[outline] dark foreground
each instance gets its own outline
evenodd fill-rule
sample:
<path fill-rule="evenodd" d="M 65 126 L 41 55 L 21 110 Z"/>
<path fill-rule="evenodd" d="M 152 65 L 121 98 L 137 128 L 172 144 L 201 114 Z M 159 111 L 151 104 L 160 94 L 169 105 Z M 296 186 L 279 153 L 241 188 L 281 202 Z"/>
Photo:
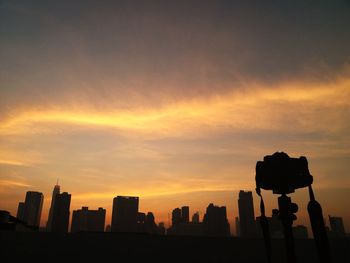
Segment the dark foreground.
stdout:
<path fill-rule="evenodd" d="M 0 232 L 1 252 L 0 262 L 112 262 L 217 262 L 266 262 L 263 240 L 257 239 L 248 239 L 213 237 L 156 236 L 141 234 L 94 233 L 81 233 L 60 235 L 49 233 L 7 232 Z M 319 262 L 313 240 L 296 240 L 297 262 Z M 331 240 L 332 262 L 350 262 L 350 240 L 346 239 Z M 273 240 L 273 262 L 286 262 L 284 245 L 283 240 Z"/>

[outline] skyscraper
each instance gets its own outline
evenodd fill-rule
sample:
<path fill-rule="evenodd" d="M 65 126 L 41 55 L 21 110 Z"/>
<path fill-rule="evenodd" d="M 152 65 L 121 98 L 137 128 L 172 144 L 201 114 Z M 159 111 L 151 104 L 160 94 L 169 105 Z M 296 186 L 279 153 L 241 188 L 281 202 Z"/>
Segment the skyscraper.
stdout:
<path fill-rule="evenodd" d="M 88 207 L 82 207 L 82 209 L 73 211 L 72 220 L 71 232 L 87 231 L 92 232 L 102 232 L 104 231 L 105 219 L 106 210 L 102 208 L 98 208 L 98 210 L 89 210 Z"/>
<path fill-rule="evenodd" d="M 256 230 L 256 226 L 254 212 L 253 199 L 251 190 L 246 192 L 241 190 L 239 193 L 238 205 L 239 213 L 239 224 L 240 230 L 239 232 L 241 237 L 255 237 L 257 232 Z"/>
<path fill-rule="evenodd" d="M 182 222 L 182 216 L 181 209 L 179 208 L 175 208 L 172 212 L 172 225 L 175 227 Z"/>
<path fill-rule="evenodd" d="M 155 218 L 153 213 L 152 212 L 148 212 L 146 216 L 145 223 L 145 229 L 147 233 L 153 234 L 157 234 L 158 232 L 158 228 L 155 222 Z"/>
<path fill-rule="evenodd" d="M 46 227 L 47 229 L 47 231 L 51 231 L 52 220 L 54 207 L 55 207 L 55 202 L 56 198 L 55 198 L 57 194 L 60 194 L 60 187 L 57 182 L 55 186 L 54 187 L 52 194 L 51 205 L 50 207 L 48 219 Z"/>
<path fill-rule="evenodd" d="M 170 235 L 186 235 L 201 236 L 205 234 L 204 228 L 203 224 L 199 222 L 199 213 L 197 212 L 193 215 L 192 220 L 192 222 L 189 222 L 189 208 L 188 206 L 184 206 L 180 209 L 181 208 L 175 208 L 172 212 L 172 225 L 167 230 L 167 234 Z"/>
<path fill-rule="evenodd" d="M 183 206 L 181 209 L 182 222 L 185 223 L 189 223 L 189 207 L 187 206 Z"/>
<path fill-rule="evenodd" d="M 26 194 L 24 205 L 23 216 L 23 221 L 27 223 L 27 225 L 32 226 L 39 227 L 43 203 L 44 195 L 40 192 L 28 191 Z M 20 210 L 22 209 L 21 207 Z"/>
<path fill-rule="evenodd" d="M 137 232 L 138 213 L 139 197 L 122 196 L 118 196 L 113 199 L 112 221 L 111 228 L 111 232 Z"/>
<path fill-rule="evenodd" d="M 51 231 L 53 232 L 57 232 L 64 233 L 68 232 L 69 221 L 70 211 L 70 207 L 71 195 L 66 192 L 65 192 L 61 194 L 56 194 L 55 199 L 55 203 L 54 208 L 52 214 L 52 218 Z"/>
<path fill-rule="evenodd" d="M 203 219 L 203 223 L 205 228 L 205 232 L 207 235 L 214 236 L 229 236 L 230 234 L 230 226 L 227 217 L 226 207 L 224 206 L 220 207 L 216 206 L 211 203 L 207 208 Z"/>
<path fill-rule="evenodd" d="M 192 223 L 199 223 L 200 221 L 199 212 L 197 212 L 193 214 L 192 219 Z"/>

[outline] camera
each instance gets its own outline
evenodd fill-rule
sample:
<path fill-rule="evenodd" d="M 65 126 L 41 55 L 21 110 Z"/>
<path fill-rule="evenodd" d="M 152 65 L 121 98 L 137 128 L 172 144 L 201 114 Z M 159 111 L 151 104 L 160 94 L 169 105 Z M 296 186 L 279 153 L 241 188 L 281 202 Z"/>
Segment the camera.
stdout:
<path fill-rule="evenodd" d="M 313 178 L 311 174 L 309 173 L 308 164 L 306 157 L 302 156 L 298 158 L 293 158 L 289 157 L 286 153 L 282 152 L 277 152 L 272 155 L 265 156 L 263 161 L 258 161 L 256 165 L 256 187 L 261 188 L 265 190 L 272 190 L 274 194 L 284 194 L 293 193 L 296 189 L 306 187 L 312 184 Z"/>

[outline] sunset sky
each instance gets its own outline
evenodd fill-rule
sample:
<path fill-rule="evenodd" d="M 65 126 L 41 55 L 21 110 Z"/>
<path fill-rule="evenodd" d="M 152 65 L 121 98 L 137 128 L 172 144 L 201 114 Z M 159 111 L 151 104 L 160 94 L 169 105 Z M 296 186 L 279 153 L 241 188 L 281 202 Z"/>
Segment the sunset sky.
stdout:
<path fill-rule="evenodd" d="M 232 230 L 237 210 L 238 190 L 255 190 L 255 162 L 277 151 L 284 151 L 294 157 L 307 156 L 316 196 L 321 203 L 328 225 L 328 214 L 343 217 L 346 229 L 350 231 L 349 197 L 350 191 L 350 1 L 68 1 L 12 1 L 0 0 L 0 209 L 16 214 L 18 202 L 24 200 L 25 192 L 30 190 L 43 192 L 45 198 L 41 223 L 46 224 L 52 190 L 58 177 L 61 190 L 72 194 L 71 210 L 86 206 L 94 210 L 100 206 L 107 209 L 107 224 L 110 223 L 112 200 L 116 195 L 135 195 L 140 197 L 140 210 L 144 212 L 153 211 L 157 221 L 168 223 L 168 215 L 174 207 L 189 205 L 191 214 L 199 210 L 202 217 L 209 203 L 227 206 Z M 308 224 L 306 209 L 308 198 L 306 189 L 301 189 L 290 196 L 299 204 L 298 223 Z M 276 205 L 277 197 L 264 191 L 268 205 L 268 216 Z M 254 193 L 256 209 L 259 201 Z"/>

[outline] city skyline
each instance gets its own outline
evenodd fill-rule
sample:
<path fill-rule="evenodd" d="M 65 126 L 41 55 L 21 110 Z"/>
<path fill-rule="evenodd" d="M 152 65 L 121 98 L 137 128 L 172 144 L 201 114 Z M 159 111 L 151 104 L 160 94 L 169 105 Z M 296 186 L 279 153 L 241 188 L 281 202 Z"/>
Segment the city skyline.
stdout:
<path fill-rule="evenodd" d="M 62 220 L 67 220 L 67 226 L 63 228 L 63 232 L 71 232 L 74 219 L 76 224 L 74 232 L 82 226 L 77 226 L 77 222 L 83 225 L 82 229 L 92 229 L 96 228 L 101 229 L 101 219 L 97 219 L 97 213 L 103 212 L 103 233 L 106 227 L 110 227 L 112 232 L 138 232 L 141 230 L 135 225 L 138 221 L 137 217 L 145 210 L 139 209 L 140 198 L 135 196 L 115 196 L 112 201 L 113 205 L 110 212 L 111 216 L 109 218 L 105 216 L 108 209 L 100 207 L 96 210 L 91 210 L 86 204 L 80 208 L 76 209 L 70 209 L 70 205 L 71 201 L 74 197 L 71 198 L 71 194 L 64 192 L 60 194 L 58 190 L 62 187 L 57 182 L 54 186 L 53 193 L 59 196 L 69 196 L 68 211 L 68 217 Z M 254 216 L 255 211 L 250 210 L 257 206 L 253 200 L 254 193 L 251 191 L 240 190 L 237 195 L 238 209 L 238 213 L 231 218 L 227 214 L 227 205 L 222 206 L 225 210 L 226 217 L 228 221 L 228 227 L 230 231 L 230 235 L 242 237 L 255 238 L 261 236 L 261 232 L 259 224 L 260 213 L 259 212 Z M 181 231 L 191 231 L 190 228 L 186 227 L 178 233 L 171 228 L 179 224 L 200 223 L 205 223 L 205 215 L 209 207 L 214 205 L 212 201 L 203 209 L 207 209 L 202 213 L 187 205 L 181 205 L 180 208 L 173 208 L 172 213 L 168 212 L 167 215 L 167 221 L 158 219 L 156 216 L 153 219 L 157 225 L 163 225 L 172 232 L 169 234 L 176 235 L 181 234 Z M 326 225 L 329 229 L 338 228 L 334 231 L 341 233 L 348 233 L 343 221 L 343 216 L 339 215 L 335 217 L 328 214 L 324 210 L 325 216 L 329 217 L 329 221 L 326 221 Z M 41 217 L 42 204 L 43 200 L 41 201 L 39 215 L 40 225 L 36 227 L 49 232 L 53 231 L 48 226 L 48 222 L 49 218 L 46 219 Z M 122 210 L 122 218 L 120 219 L 122 223 L 121 227 L 113 227 L 113 214 L 119 205 L 119 218 Z M 17 218 L 25 222 L 26 222 L 25 217 L 21 216 L 26 207 L 24 202 L 19 202 L 17 210 Z M 305 219 L 305 226 L 298 220 L 296 224 L 294 224 L 296 229 L 301 227 L 305 227 L 311 232 L 310 226 Z M 44 200 L 45 199 L 43 194 L 40 192 L 27 191 L 26 198 L 34 193 L 36 195 L 41 195 Z M 197 228 L 197 231 L 188 232 L 194 235 L 205 235 L 200 231 L 204 231 Z M 87 224 L 88 220 L 94 220 L 90 222 L 99 222 L 95 228 L 91 223 L 89 228 Z M 273 216 L 274 210 L 278 211 L 275 206 L 272 210 L 267 212 L 268 217 Z M 50 199 L 51 204 L 49 210 L 57 204 Z M 340 227 L 332 222 L 337 222 L 341 221 Z M 130 225 L 134 218 L 135 224 L 134 226 Z M 152 217 L 154 212 L 148 209 L 148 213 L 152 213 Z M 270 223 L 274 229 L 276 223 Z M 194 222 L 194 218 L 198 215 L 198 222 L 196 218 Z M 87 231 L 97 231 L 95 230 L 84 230 Z M 130 212 L 132 216 L 129 219 Z M 91 217 L 92 215 L 93 219 L 87 219 Z M 123 205 L 122 202 L 127 201 Z M 268 208 L 272 205 L 267 205 Z M 91 215 L 88 217 L 88 212 Z M 135 205 L 131 203 L 136 202 Z M 61 221 L 62 217 L 58 220 Z M 145 217 L 147 215 L 143 213 Z"/>
<path fill-rule="evenodd" d="M 263 156 L 282 151 L 293 157 L 306 156 L 314 179 L 313 188 L 317 199 L 322 205 L 325 215 L 341 216 L 348 233 L 350 226 L 350 215 L 347 202 L 350 191 L 349 163 L 350 159 L 350 6 L 348 0 L 309 2 L 302 1 L 285 1 L 278 3 L 271 1 L 191 1 L 58 1 L 60 2 L 3 0 L 0 5 L 0 208 L 16 215 L 18 202 L 23 201 L 26 191 L 39 191 L 45 195 L 40 225 L 45 227 L 49 212 L 53 186 L 58 177 L 65 191 L 71 194 L 70 212 L 87 206 L 91 209 L 106 208 L 106 223 L 111 220 L 113 198 L 119 195 L 140 197 L 140 211 L 152 211 L 157 221 L 169 222 L 168 215 L 174 208 L 186 205 L 203 216 L 209 203 L 226 207 L 231 229 L 235 226 L 234 219 L 238 214 L 237 196 L 240 189 L 252 191 L 255 215 L 259 215 L 259 201 L 255 192 L 255 165 Z M 295 225 L 300 224 L 310 227 L 306 207 L 308 196 L 307 189 L 300 189 L 291 195 L 293 201 L 300 204 Z M 277 205 L 276 196 L 263 190 L 268 216 Z"/>

